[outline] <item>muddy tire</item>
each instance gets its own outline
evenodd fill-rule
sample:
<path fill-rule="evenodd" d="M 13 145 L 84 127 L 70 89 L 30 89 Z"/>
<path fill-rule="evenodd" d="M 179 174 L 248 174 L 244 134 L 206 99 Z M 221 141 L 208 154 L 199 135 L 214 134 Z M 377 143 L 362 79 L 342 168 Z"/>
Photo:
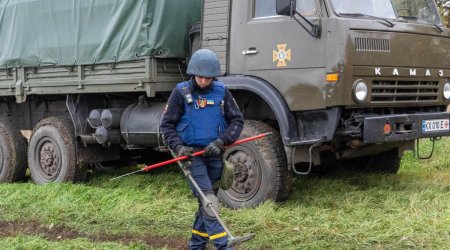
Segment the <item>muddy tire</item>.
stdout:
<path fill-rule="evenodd" d="M 33 131 L 29 144 L 28 151 L 28 161 L 31 177 L 36 184 L 43 184 L 51 182 L 74 182 L 83 181 L 86 176 L 86 166 L 77 164 L 77 146 L 75 138 L 73 124 L 69 119 L 61 117 L 51 117 L 42 120 L 38 123 Z"/>
<path fill-rule="evenodd" d="M 290 188 L 292 180 L 292 176 L 290 171 L 288 171 L 286 156 L 282 142 L 279 133 L 274 129 L 263 122 L 246 120 L 243 131 L 239 139 L 241 139 L 267 132 L 273 132 L 268 136 L 258 140 L 227 148 L 223 157 L 235 165 L 235 177 L 232 187 L 225 191 L 219 190 L 218 197 L 225 205 L 232 208 L 253 207 L 267 200 L 281 201 L 287 198 Z"/>
<path fill-rule="evenodd" d="M 22 180 L 25 178 L 26 166 L 26 139 L 22 135 L 18 129 L 13 126 L 11 122 L 4 120 L 0 121 L 0 183 L 7 182 L 13 182 Z"/>

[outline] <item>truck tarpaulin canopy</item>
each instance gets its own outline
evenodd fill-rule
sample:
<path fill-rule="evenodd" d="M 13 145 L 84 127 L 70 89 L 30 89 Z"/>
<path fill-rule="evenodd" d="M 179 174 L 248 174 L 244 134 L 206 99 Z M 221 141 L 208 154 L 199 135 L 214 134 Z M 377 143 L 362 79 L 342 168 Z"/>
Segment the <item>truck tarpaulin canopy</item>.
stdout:
<path fill-rule="evenodd" d="M 75 65 L 107 63 L 132 60 L 144 56 L 150 56 L 167 58 L 172 57 L 185 57 L 188 52 L 188 27 L 201 19 L 201 0 L 0 0 L 0 67 Z"/>

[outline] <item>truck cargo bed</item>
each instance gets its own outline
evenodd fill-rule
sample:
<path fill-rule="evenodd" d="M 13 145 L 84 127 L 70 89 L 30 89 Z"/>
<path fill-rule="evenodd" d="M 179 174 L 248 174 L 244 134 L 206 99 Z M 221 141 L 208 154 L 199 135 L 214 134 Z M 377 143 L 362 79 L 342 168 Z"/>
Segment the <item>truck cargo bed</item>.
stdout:
<path fill-rule="evenodd" d="M 0 69 L 0 96 L 16 96 L 18 103 L 22 99 L 29 95 L 65 94 L 88 93 L 140 92 L 145 92 L 149 97 L 154 96 L 156 92 L 168 92 L 172 90 L 175 84 L 183 80 L 184 76 L 185 68 L 184 62 L 176 59 L 163 59 L 146 57 L 138 60 L 107 64 L 91 65 L 82 65 L 62 67 L 23 67 L 11 69 Z"/>

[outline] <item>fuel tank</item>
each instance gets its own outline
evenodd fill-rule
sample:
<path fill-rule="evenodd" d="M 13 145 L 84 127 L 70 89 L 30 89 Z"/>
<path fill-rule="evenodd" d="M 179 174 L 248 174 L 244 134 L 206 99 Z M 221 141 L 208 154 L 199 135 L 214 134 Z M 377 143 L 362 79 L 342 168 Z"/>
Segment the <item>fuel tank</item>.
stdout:
<path fill-rule="evenodd" d="M 120 128 L 121 134 L 126 143 L 126 147 L 129 149 L 145 147 L 157 147 L 165 145 L 162 140 L 162 134 L 159 128 L 165 104 L 166 103 L 136 103 L 130 105 L 123 111 L 120 122 Z"/>

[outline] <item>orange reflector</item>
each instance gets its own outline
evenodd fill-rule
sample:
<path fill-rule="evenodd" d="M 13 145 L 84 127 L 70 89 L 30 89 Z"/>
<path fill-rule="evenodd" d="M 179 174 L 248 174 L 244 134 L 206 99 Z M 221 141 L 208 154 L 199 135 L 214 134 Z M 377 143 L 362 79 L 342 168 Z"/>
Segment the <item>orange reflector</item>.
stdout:
<path fill-rule="evenodd" d="M 339 74 L 337 73 L 329 73 L 331 74 L 327 74 L 326 79 L 327 82 L 337 82 L 339 77 Z"/>
<path fill-rule="evenodd" d="M 384 126 L 384 134 L 387 135 L 391 134 L 392 130 L 391 126 L 389 122 L 387 122 Z"/>

